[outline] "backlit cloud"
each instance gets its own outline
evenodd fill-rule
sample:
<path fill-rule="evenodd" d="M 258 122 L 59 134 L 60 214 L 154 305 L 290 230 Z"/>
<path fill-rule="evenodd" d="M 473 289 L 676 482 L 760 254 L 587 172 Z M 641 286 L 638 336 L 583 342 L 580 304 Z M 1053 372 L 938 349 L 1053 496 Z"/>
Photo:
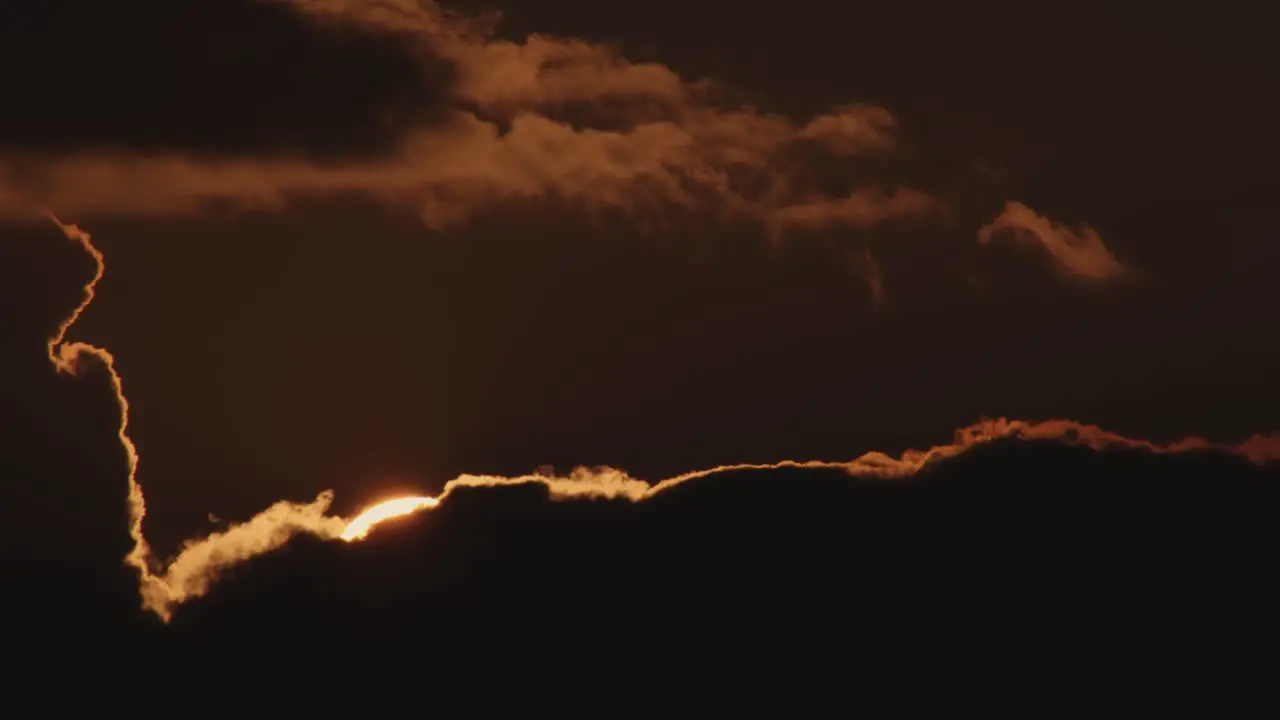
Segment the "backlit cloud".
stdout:
<path fill-rule="evenodd" d="M 179 553 L 166 563 L 155 555 L 142 530 L 147 507 L 137 472 L 140 456 L 129 434 L 129 404 L 112 354 L 107 349 L 67 338 L 70 331 L 92 300 L 106 269 L 105 258 L 88 233 L 49 214 L 68 241 L 76 243 L 94 262 L 95 272 L 84 287 L 80 303 L 58 324 L 46 343 L 48 362 L 63 375 L 78 377 L 85 362 L 98 364 L 107 371 L 120 415 L 115 433 L 127 456 L 128 529 L 134 546 L 123 560 L 137 572 L 142 605 L 167 621 L 176 606 L 208 592 L 220 573 L 228 567 L 278 548 L 296 534 L 310 534 L 326 539 L 358 540 L 370 531 L 376 520 L 365 517 L 348 518 L 327 514 L 333 499 L 332 491 L 322 491 L 310 504 L 282 500 L 245 522 L 185 543 Z M 953 441 L 924 450 L 907 450 L 898 457 L 873 451 L 848 461 L 784 461 L 779 463 L 727 465 L 651 483 L 610 467 L 580 467 L 563 476 L 540 474 L 516 477 L 464 475 L 448 482 L 439 496 L 402 499 L 398 511 L 384 513 L 386 517 L 438 506 L 459 488 L 542 483 L 556 499 L 597 498 L 643 501 L 683 483 L 727 471 L 750 469 L 806 468 L 836 469 L 855 477 L 897 480 L 911 477 L 936 463 L 997 439 L 1055 440 L 1101 450 L 1120 447 L 1160 454 L 1212 450 L 1238 454 L 1258 464 L 1280 459 L 1280 437 L 1257 435 L 1237 446 L 1221 446 L 1196 437 L 1165 445 L 1131 439 L 1096 427 L 1067 420 L 1028 422 L 1002 419 L 985 420 L 956 431 Z"/>

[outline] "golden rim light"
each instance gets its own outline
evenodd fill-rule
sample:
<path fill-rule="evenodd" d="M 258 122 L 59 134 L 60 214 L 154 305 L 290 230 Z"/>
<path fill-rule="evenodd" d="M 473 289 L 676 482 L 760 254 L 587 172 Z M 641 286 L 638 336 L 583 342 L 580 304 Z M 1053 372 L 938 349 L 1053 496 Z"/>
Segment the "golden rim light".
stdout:
<path fill-rule="evenodd" d="M 349 542 L 364 539 L 373 527 L 389 519 L 408 515 L 423 509 L 430 509 L 438 506 L 438 499 L 428 496 L 408 496 L 388 500 L 378 503 L 366 509 L 348 523 L 340 538 Z"/>

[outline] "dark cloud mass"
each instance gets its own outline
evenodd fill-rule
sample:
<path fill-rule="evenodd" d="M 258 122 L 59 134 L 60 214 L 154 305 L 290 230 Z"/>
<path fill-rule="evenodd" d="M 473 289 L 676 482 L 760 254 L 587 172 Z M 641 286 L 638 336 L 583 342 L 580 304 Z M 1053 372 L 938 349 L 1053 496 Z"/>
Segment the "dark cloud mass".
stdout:
<path fill-rule="evenodd" d="M 0 10 L 0 85 L 4 86 L 5 110 L 0 115 L 0 149 L 38 155 L 101 151 L 148 153 L 178 152 L 207 157 L 288 155 L 322 159 L 376 155 L 396 150 L 402 134 L 440 114 L 450 93 L 452 66 L 403 33 L 348 24 L 305 22 L 290 3 L 273 0 L 130 0 L 126 2 L 81 2 L 74 0 L 7 3 Z"/>
<path fill-rule="evenodd" d="M 31 584 L 14 608 L 28 616 L 77 615 L 63 631 L 138 634 L 141 642 L 167 644 L 180 660 L 197 647 L 196 662 L 221 662 L 255 638 L 269 636 L 298 652 L 329 643 L 313 635 L 323 621 L 411 643 L 430 639 L 438 652 L 459 652 L 477 643 L 542 644 L 556 641 L 576 651 L 615 652 L 594 644 L 591 628 L 606 625 L 644 634 L 627 646 L 632 662 L 693 623 L 719 649 L 731 647 L 746 615 L 754 638 L 787 648 L 793 634 L 827 633 L 825 643 L 854 630 L 873 642 L 958 631 L 951 622 L 917 621 L 927 602 L 961 584 L 982 589 L 948 605 L 949 612 L 978 613 L 990 640 L 1027 614 L 1057 611 L 1062 597 L 988 617 L 987 592 L 1066 582 L 1078 590 L 1097 583 L 1142 597 L 1170 571 L 1200 573 L 1171 539 L 1160 551 L 1178 559 L 1146 558 L 1141 587 L 1127 588 L 1115 558 L 1129 558 L 1131 538 L 1196 528 L 1217 543 L 1255 547 L 1262 524 L 1237 512 L 1224 519 L 1222 502 L 1260 509 L 1274 490 L 1280 438 L 1260 435 L 1231 448 L 1194 438 L 1165 447 L 1072 422 L 985 421 L 957 431 L 953 442 L 893 457 L 873 451 L 847 462 L 789 462 L 713 468 L 650 484 L 605 467 L 514 478 L 466 475 L 449 482 L 437 498 L 414 502 L 429 535 L 423 540 L 395 531 L 410 521 L 391 521 L 351 535 L 358 521 L 328 514 L 331 492 L 310 503 L 279 502 L 248 521 L 188 542 L 168 561 L 156 557 L 143 536 L 146 504 L 135 473 L 139 457 L 127 433 L 129 408 L 110 352 L 64 338 L 95 297 L 106 263 L 88 233 L 50 218 L 93 263 L 79 304 L 67 311 L 47 342 L 44 361 L 10 374 L 13 417 L 39 407 L 67 408 L 52 392 L 58 387 L 107 387 L 99 405 L 70 408 L 73 418 L 116 431 L 102 434 L 125 481 L 111 491 L 125 516 L 113 531 L 98 505 L 59 496 L 68 467 L 49 459 L 49 440 L 74 428 L 32 417 L 6 440 L 14 505 L 32 510 L 7 530 L 38 543 L 39 570 L 57 581 Z M 124 590 L 118 561 L 106 565 L 105 539 L 133 537 L 127 556 L 144 607 L 171 625 L 158 631 L 114 601 L 79 613 L 78 609 Z M 1215 554 L 1209 573 L 1233 594 L 1252 590 L 1246 562 Z M 96 515 L 97 523 L 76 523 L 87 544 L 61 541 L 66 526 L 42 524 L 69 511 Z M 886 623 L 869 632 L 851 625 L 864 616 Z M 31 564 L 12 562 L 13 578 L 33 573 Z M 798 611 L 809 615 L 800 620 L 774 624 Z M 1088 622 L 1115 622 L 1106 612 Z M 715 615 L 730 604 L 737 614 Z"/>
<path fill-rule="evenodd" d="M 1273 537 L 1280 459 L 1275 374 L 1275 227 L 1256 221 L 1273 109 L 1253 96 L 1263 59 L 1245 33 L 1204 63 L 1171 36 L 1194 19 L 1074 5 L 1070 11 L 936 5 L 704 7 L 662 0 L 632 7 L 566 0 L 514 4 L 504 18 L 488 0 L 441 5 L 429 0 L 50 0 L 0 5 L 0 572 L 0 648 L 29 672 L 77 688 L 110 683 L 123 698 L 84 695 L 128 714 L 268 713 L 267 696 L 290 714 L 404 714 L 374 701 L 410 698 L 415 712 L 478 714 L 487 701 L 529 703 L 520 681 L 574 700 L 609 694 L 596 715 L 648 700 L 691 713 L 679 680 L 734 686 L 716 699 L 720 710 L 788 687 L 787 715 L 852 708 L 883 689 L 956 707 L 950 687 L 1056 708 L 1116 689 L 1189 708 L 1181 695 L 1227 673 L 1239 690 L 1212 695 L 1215 715 L 1257 683 L 1276 638 Z M 1196 42 L 1230 43 L 1206 25 Z"/>
<path fill-rule="evenodd" d="M 1264 559 L 1265 507 L 1275 499 L 1276 471 L 1210 452 L 1160 457 L 1141 450 L 1096 450 L 1048 441 L 999 441 L 936 464 L 910 480 L 857 479 L 835 468 L 730 469 L 711 472 L 638 504 L 620 500 L 553 500 L 541 484 L 458 490 L 436 510 L 382 527 L 364 543 L 336 546 L 303 539 L 237 569 L 211 594 L 179 610 L 172 627 L 202 648 L 227 652 L 265 627 L 289 637 L 305 637 L 328 618 L 367 617 L 369 634 L 397 633 L 429 640 L 446 653 L 511 632 L 581 644 L 600 631 L 601 652 L 612 658 L 630 651 L 607 644 L 665 642 L 697 626 L 708 644 L 740 634 L 739 642 L 843 645 L 860 632 L 878 648 L 900 632 L 904 643 L 935 632 L 988 637 L 994 645 L 1012 640 L 1023 623 L 1037 644 L 1061 642 L 1078 630 L 1093 636 L 1118 630 L 1125 616 L 1149 602 L 1161 603 L 1147 619 L 1134 618 L 1133 633 L 1149 632 L 1185 612 L 1188 632 L 1225 607 L 1262 608 L 1262 580 L 1253 564 Z"/>

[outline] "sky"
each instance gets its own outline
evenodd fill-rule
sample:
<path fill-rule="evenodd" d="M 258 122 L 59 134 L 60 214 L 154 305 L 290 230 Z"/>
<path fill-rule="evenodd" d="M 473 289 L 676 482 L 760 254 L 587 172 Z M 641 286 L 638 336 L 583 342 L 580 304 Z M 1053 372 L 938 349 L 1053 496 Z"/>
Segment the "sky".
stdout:
<path fill-rule="evenodd" d="M 1088 2 L 1052 9 L 1006 3 L 846 5 L 795 0 L 784 7 L 655 1 L 640 5 L 334 0 L 140 0 L 121 6 L 49 0 L 0 8 L 0 65 L 7 101 L 0 119 L 0 265 L 13 423 L 12 457 L 58 457 L 50 476 L 86 478 L 49 493 L 49 503 L 123 504 L 129 445 L 146 498 L 145 536 L 158 559 L 174 557 L 185 540 L 227 531 L 277 502 L 325 501 L 338 518 L 395 495 L 440 497 L 450 479 L 571 475 L 575 468 L 607 468 L 648 484 L 722 466 L 849 462 L 866 454 L 967 445 L 962 428 L 1049 437 L 1123 438 L 1132 447 L 1264 447 L 1279 429 L 1279 244 L 1273 211 L 1280 103 L 1266 88 L 1278 69 L 1261 24 L 1222 8 L 1212 17 L 1173 7 L 1154 13 Z M 66 339 L 110 351 L 113 373 L 90 361 L 72 375 L 48 375 L 58 328 L 74 317 Z M 128 399 L 127 443 L 119 437 L 113 376 Z M 110 512 L 84 524 L 84 537 L 122 527 Z M 345 526 L 288 504 L 330 534 Z M 20 460 L 9 471 L 20 477 L 39 463 Z"/>

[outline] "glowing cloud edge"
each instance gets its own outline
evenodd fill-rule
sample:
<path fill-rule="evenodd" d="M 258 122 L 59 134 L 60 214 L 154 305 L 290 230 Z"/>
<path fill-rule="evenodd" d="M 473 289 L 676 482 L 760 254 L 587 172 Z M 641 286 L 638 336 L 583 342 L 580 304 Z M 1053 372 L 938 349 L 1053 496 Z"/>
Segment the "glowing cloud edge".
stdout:
<path fill-rule="evenodd" d="M 77 243 L 96 262 L 94 277 L 84 285 L 82 300 L 65 318 L 47 344 L 47 357 L 59 374 L 77 376 L 84 358 L 96 359 L 107 370 L 121 411 L 117 435 L 127 459 L 129 530 L 134 546 L 123 561 L 138 572 L 141 605 L 167 623 L 178 605 L 207 593 L 221 570 L 280 547 L 297 534 L 308 533 L 328 540 L 357 541 L 366 537 L 380 522 L 440 506 L 456 488 L 543 483 L 553 499 L 627 499 L 637 503 L 689 480 L 733 470 L 796 468 L 839 469 L 855 477 L 892 479 L 909 478 L 932 463 L 961 454 L 971 448 L 998 439 L 1053 440 L 1100 450 L 1118 447 L 1165 453 L 1213 450 L 1237 454 L 1259 465 L 1280 460 L 1280 434 L 1256 435 L 1237 445 L 1221 445 L 1194 436 L 1165 446 L 1128 438 L 1095 426 L 1068 420 L 1033 422 L 1004 419 L 984 419 L 956 431 L 952 442 L 925 450 L 908 450 L 898 457 L 872 451 L 848 462 L 804 461 L 729 465 L 688 473 L 652 484 L 610 467 L 576 468 L 567 476 L 528 475 L 516 478 L 465 474 L 448 482 L 439 496 L 404 496 L 376 503 L 349 520 L 327 514 L 334 498 L 332 490 L 323 491 L 310 503 L 279 501 L 245 522 L 207 536 L 186 541 L 177 556 L 165 565 L 155 556 L 141 529 L 147 506 L 137 476 L 139 454 L 128 433 L 129 405 L 111 352 L 86 343 L 65 341 L 68 332 L 94 299 L 96 288 L 105 273 L 105 258 L 88 233 L 45 210 L 42 214 L 56 225 L 67 239 Z"/>
<path fill-rule="evenodd" d="M 408 515 L 423 509 L 429 509 L 438 506 L 438 499 L 428 496 L 409 496 L 395 498 L 378 503 L 366 509 L 349 522 L 338 538 L 347 542 L 363 539 L 377 525 L 387 520 Z"/>

